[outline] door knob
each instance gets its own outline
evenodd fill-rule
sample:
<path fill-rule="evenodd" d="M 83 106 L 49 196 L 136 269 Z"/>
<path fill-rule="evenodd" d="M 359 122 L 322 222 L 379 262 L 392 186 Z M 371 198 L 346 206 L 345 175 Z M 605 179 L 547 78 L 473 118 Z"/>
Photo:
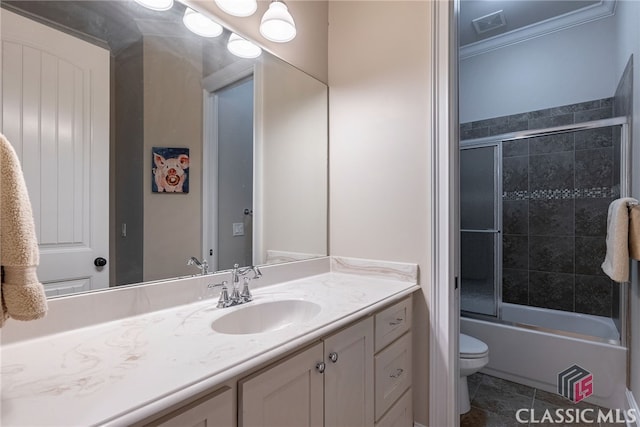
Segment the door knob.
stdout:
<path fill-rule="evenodd" d="M 98 257 L 94 259 L 94 265 L 97 267 L 102 267 L 106 265 L 107 264 L 107 260 L 106 259 L 101 257 Z"/>

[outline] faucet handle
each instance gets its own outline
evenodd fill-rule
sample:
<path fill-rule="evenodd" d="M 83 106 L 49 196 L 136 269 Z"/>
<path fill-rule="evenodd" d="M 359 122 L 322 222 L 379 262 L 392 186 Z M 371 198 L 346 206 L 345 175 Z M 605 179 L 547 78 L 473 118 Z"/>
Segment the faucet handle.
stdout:
<path fill-rule="evenodd" d="M 241 303 L 242 301 L 241 295 L 237 285 L 234 282 L 232 292 L 230 297 L 230 301 L 235 305 Z"/>
<path fill-rule="evenodd" d="M 241 295 L 242 300 L 245 302 L 249 302 L 253 300 L 252 294 L 251 293 L 249 289 L 249 285 L 250 279 L 246 277 L 244 279 L 244 283 Z"/>
<path fill-rule="evenodd" d="M 217 304 L 217 308 L 224 308 L 229 306 L 230 299 L 229 297 L 227 285 L 229 283 L 226 281 L 221 282 L 223 283 L 217 284 L 210 284 L 206 287 L 211 288 L 219 287 L 221 286 L 222 288 L 219 299 Z"/>
<path fill-rule="evenodd" d="M 257 266 L 252 266 L 252 268 L 254 275 L 253 279 L 258 279 L 262 277 L 262 274 L 260 270 Z"/>

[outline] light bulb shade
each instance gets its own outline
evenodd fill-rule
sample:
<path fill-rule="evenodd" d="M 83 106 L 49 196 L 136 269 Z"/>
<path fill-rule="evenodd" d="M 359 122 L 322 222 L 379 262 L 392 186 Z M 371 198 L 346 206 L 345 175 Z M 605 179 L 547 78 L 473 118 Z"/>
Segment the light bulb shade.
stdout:
<path fill-rule="evenodd" d="M 229 38 L 227 46 L 228 50 L 235 55 L 242 58 L 255 58 L 261 55 L 262 49 L 258 46 L 251 42 L 241 37 L 234 33 L 232 33 Z"/>
<path fill-rule="evenodd" d="M 223 30 L 223 27 L 209 18 L 198 12 L 188 7 L 187 6 L 183 19 L 183 23 L 188 29 L 194 33 L 204 37 L 216 37 L 222 34 Z"/>
<path fill-rule="evenodd" d="M 296 35 L 296 28 L 293 18 L 289 12 L 287 7 L 282 1 L 273 1 L 261 19 L 260 32 L 262 36 L 271 41 L 281 43 L 291 41 Z"/>
<path fill-rule="evenodd" d="M 173 6 L 174 0 L 134 0 L 139 4 L 149 9 L 157 11 L 165 11 L 171 9 Z"/>
<path fill-rule="evenodd" d="M 252 15 L 257 9 L 257 0 L 215 0 L 216 5 L 222 10 L 227 13 L 234 16 L 242 17 L 246 17 Z"/>

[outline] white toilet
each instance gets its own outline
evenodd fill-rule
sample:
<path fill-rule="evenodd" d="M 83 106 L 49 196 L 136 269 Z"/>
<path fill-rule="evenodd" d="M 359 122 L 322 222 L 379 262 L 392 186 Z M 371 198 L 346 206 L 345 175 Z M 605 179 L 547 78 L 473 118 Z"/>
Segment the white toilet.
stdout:
<path fill-rule="evenodd" d="M 460 373 L 458 399 L 459 397 L 459 410 L 460 414 L 464 414 L 470 410 L 470 406 L 469 391 L 467 381 L 467 377 L 477 372 L 488 364 L 489 358 L 488 354 L 489 350 L 487 344 L 473 337 L 460 333 L 459 344 L 459 351 L 460 355 L 459 366 Z"/>

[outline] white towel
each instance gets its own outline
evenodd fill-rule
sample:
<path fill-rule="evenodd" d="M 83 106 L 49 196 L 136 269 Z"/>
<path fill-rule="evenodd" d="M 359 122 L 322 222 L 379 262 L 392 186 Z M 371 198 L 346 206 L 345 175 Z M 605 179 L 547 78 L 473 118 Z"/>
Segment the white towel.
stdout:
<path fill-rule="evenodd" d="M 3 272 L 0 289 L 0 328 L 8 317 L 20 320 L 32 320 L 40 318 L 46 314 L 47 306 L 46 298 L 42 284 L 38 280 L 36 273 L 39 257 L 38 248 L 31 206 L 19 161 L 14 149 L 4 136 L 0 133 L 0 168 L 2 175 L 0 182 L 0 263 Z"/>
<path fill-rule="evenodd" d="M 628 203 L 638 203 L 637 199 L 629 198 L 622 198 L 613 201 L 610 205 L 608 210 L 607 227 L 606 248 L 607 248 L 605 260 L 602 264 L 603 271 L 614 281 L 622 283 L 629 281 L 629 210 Z"/>

